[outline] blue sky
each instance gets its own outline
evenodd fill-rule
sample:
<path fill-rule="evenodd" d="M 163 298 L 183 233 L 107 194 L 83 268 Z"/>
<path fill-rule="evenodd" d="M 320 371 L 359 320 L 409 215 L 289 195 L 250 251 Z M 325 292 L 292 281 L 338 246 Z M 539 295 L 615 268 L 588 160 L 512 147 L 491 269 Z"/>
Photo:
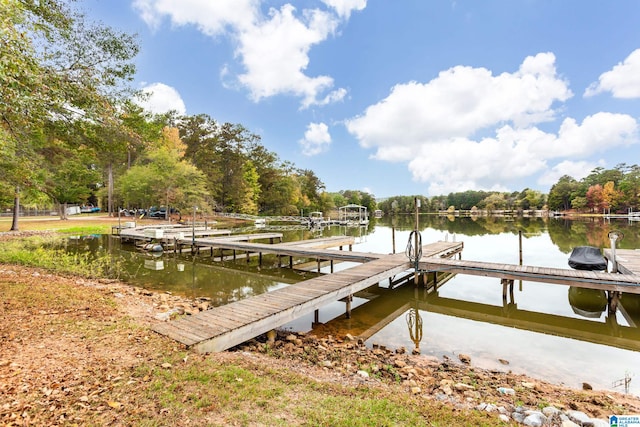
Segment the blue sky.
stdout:
<path fill-rule="evenodd" d="M 219 122 L 238 123 L 262 137 L 262 145 L 299 167 L 314 170 L 329 191 L 360 189 L 379 197 L 419 194 L 431 196 L 466 190 L 519 191 L 527 187 L 546 192 L 565 173 L 581 180 L 595 167 L 614 168 L 618 163 L 640 164 L 640 1 L 549 0 L 325 0 L 321 1 L 231 0 L 86 0 L 81 5 L 90 17 L 138 36 L 142 51 L 137 58 L 136 87 L 152 94 L 145 107 L 158 113 L 171 108 L 190 115 L 206 113 Z"/>

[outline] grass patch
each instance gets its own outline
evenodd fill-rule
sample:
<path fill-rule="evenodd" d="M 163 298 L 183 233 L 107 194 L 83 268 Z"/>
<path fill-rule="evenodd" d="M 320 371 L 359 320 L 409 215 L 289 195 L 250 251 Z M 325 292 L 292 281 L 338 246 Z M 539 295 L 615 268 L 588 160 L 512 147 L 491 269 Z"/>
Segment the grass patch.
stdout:
<path fill-rule="evenodd" d="M 79 235 L 107 234 L 111 232 L 111 224 L 105 224 L 103 225 L 79 226 L 73 226 L 69 227 L 61 228 L 57 230 L 59 233 Z"/>

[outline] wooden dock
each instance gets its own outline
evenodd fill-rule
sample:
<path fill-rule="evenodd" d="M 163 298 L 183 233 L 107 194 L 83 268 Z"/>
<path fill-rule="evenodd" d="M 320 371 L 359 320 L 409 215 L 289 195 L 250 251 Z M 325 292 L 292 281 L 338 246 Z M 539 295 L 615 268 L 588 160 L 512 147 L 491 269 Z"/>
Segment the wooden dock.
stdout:
<path fill-rule="evenodd" d="M 615 259 L 617 266 L 617 271 L 620 273 L 630 275 L 640 275 L 640 249 L 632 250 L 620 249 L 616 249 L 615 254 Z M 611 249 L 605 249 L 604 253 L 606 260 L 613 261 L 614 256 Z"/>
<path fill-rule="evenodd" d="M 473 261 L 467 261 L 443 259 L 433 259 L 424 260 L 419 263 L 419 268 L 426 271 L 447 272 L 498 278 L 509 281 L 522 280 L 572 286 L 616 292 L 640 294 L 640 276 L 637 271 L 625 268 L 620 255 L 618 258 L 620 271 L 627 269 L 631 274 L 606 273 L 590 271 L 515 265 Z"/>
<path fill-rule="evenodd" d="M 347 297 L 347 310 L 350 309 L 350 297 L 356 293 L 411 268 L 409 261 L 404 253 L 389 255 L 367 254 L 368 262 L 339 272 L 308 280 L 283 288 L 178 319 L 173 321 L 155 324 L 152 329 L 159 333 L 170 337 L 202 353 L 222 351 L 276 328 L 334 301 Z M 463 247 L 462 243 L 437 242 L 423 247 L 423 257 L 448 257 L 460 253 Z M 293 255 L 309 256 L 311 251 L 319 251 L 293 245 L 285 245 L 279 249 L 286 250 Z M 349 252 L 333 250 L 329 255 L 336 256 L 343 255 L 348 256 Z M 272 248 L 267 247 L 280 245 L 263 245 L 265 251 Z M 255 246 L 245 249 L 255 252 Z"/>

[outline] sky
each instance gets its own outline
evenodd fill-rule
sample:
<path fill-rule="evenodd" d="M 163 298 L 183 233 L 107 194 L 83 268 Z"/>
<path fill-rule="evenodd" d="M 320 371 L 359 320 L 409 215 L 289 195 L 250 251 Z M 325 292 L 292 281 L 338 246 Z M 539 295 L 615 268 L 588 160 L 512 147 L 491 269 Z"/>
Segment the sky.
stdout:
<path fill-rule="evenodd" d="M 465 190 L 518 191 L 528 188 L 547 193 L 563 174 L 580 180 L 597 167 L 610 169 L 621 163 L 640 165 L 640 2 L 633 0 L 604 1 L 586 0 L 288 0 L 84 0 L 81 5 L 88 17 L 137 36 L 142 50 L 136 59 L 137 72 L 134 87 L 150 94 L 144 108 L 159 113 L 172 109 L 187 115 L 206 114 L 218 122 L 240 124 L 260 137 L 263 146 L 300 169 L 312 169 L 329 191 L 362 190 L 381 198 L 397 195 L 437 196 Z"/>

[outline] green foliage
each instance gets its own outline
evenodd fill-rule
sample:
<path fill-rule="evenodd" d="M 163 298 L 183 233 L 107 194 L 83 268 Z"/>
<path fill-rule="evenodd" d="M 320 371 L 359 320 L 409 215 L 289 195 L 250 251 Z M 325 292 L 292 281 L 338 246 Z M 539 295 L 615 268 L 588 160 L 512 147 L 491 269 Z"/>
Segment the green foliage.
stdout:
<path fill-rule="evenodd" d="M 83 170 L 84 178 L 80 176 L 79 158 L 68 158 L 63 162 L 51 156 L 51 141 L 62 140 L 68 143 L 86 134 L 86 129 L 99 122 L 100 126 L 119 126 L 114 113 L 114 99 L 130 92 L 127 86 L 135 70 L 131 61 L 139 49 L 133 37 L 105 26 L 91 24 L 80 14 L 69 7 L 70 2 L 51 0 L 44 2 L 29 0 L 5 0 L 0 3 L 1 26 L 0 61 L 0 142 L 3 154 L 0 164 L 5 185 L 14 187 L 17 201 L 20 189 L 38 189 L 62 201 L 83 197 L 76 193 L 86 187 L 87 169 Z M 13 223 L 17 226 L 17 209 Z"/>
<path fill-rule="evenodd" d="M 134 166 L 127 171 L 120 179 L 118 183 L 118 191 L 125 205 L 144 207 L 161 204 L 184 210 L 193 206 L 199 206 L 201 210 L 206 210 L 206 204 L 205 199 L 206 195 L 205 178 L 202 172 L 194 166 L 180 158 L 180 153 L 175 150 L 165 146 L 149 152 Z"/>

